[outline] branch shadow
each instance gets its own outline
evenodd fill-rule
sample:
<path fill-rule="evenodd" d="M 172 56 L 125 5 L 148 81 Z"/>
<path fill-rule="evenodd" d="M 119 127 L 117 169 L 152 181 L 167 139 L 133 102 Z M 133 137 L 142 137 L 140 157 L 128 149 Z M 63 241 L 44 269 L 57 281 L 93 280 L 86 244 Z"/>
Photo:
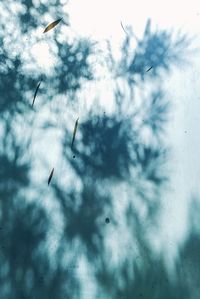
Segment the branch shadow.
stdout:
<path fill-rule="evenodd" d="M 92 109 L 79 124 L 73 153 L 70 147 L 72 134 L 70 123 L 66 117 L 75 111 L 70 105 L 68 113 L 59 97 L 68 96 L 71 103 L 76 103 L 77 98 L 85 83 L 95 81 L 95 75 L 89 62 L 90 56 L 94 54 L 90 41 L 83 39 L 61 42 L 59 34 L 55 33 L 47 43 L 50 48 L 49 52 L 56 56 L 55 63 L 49 72 L 42 71 L 36 67 L 29 70 L 29 62 L 22 55 L 12 54 L 4 42 L 0 59 L 7 61 L 0 69 L 3 78 L 0 84 L 0 113 L 2 117 L 2 148 L 0 154 L 1 167 L 0 178 L 6 184 L 0 184 L 1 208 L 0 212 L 2 245 L 0 252 L 2 267 L 0 271 L 0 298 L 81 298 L 83 286 L 86 282 L 81 278 L 79 268 L 73 267 L 81 259 L 85 261 L 86 267 L 95 281 L 95 290 L 103 290 L 98 294 L 107 298 L 184 298 L 187 293 L 183 285 L 177 285 L 170 281 L 162 258 L 155 256 L 147 237 L 146 228 L 155 225 L 160 206 L 161 193 L 168 178 L 165 168 L 167 157 L 167 148 L 160 135 L 165 136 L 165 129 L 170 102 L 165 99 L 163 89 L 152 89 L 147 98 L 143 96 L 137 105 L 132 105 L 134 88 L 143 83 L 147 84 L 149 79 L 146 75 L 146 67 L 153 65 L 151 76 L 154 80 L 160 75 L 159 71 L 168 72 L 180 53 L 187 46 L 186 37 L 182 36 L 172 43 L 171 34 L 164 31 L 151 32 L 150 21 L 147 21 L 144 37 L 137 45 L 134 56 L 128 54 L 131 50 L 130 37 L 126 38 L 122 47 L 122 60 L 116 63 L 110 56 L 108 63 L 115 65 L 113 78 L 122 80 L 122 84 L 113 84 L 114 109 L 111 113 L 97 114 Z M 61 135 L 59 142 L 61 153 L 59 157 L 64 170 L 64 175 L 55 177 L 47 190 L 47 184 L 38 183 L 32 172 L 40 158 L 27 154 L 33 144 L 38 143 L 40 148 L 48 130 L 53 131 L 57 125 L 50 117 L 62 120 Z M 60 1 L 44 1 L 37 9 L 32 1 L 19 1 L 23 8 L 17 15 L 20 33 L 25 36 L 29 32 L 33 32 L 40 24 L 40 14 L 47 14 L 48 18 L 62 13 Z M 127 250 L 118 261 L 114 261 L 115 240 L 119 241 L 116 247 L 125 246 L 123 242 L 127 238 L 133 251 L 129 257 Z M 41 99 L 36 105 L 35 112 L 30 106 L 34 88 L 41 77 L 46 85 L 40 89 Z M 54 236 L 56 230 L 52 230 L 51 225 L 61 223 L 60 237 L 57 241 L 55 253 L 52 258 L 49 238 Z M 60 116 L 58 107 L 52 105 L 49 114 L 49 106 L 57 97 L 64 117 Z M 58 220 L 54 223 L 50 218 L 51 203 Z M 40 119 L 38 128 L 34 124 L 33 119 Z M 4 32 L 1 27 L 0 36 L 4 37 Z M 24 125 L 19 133 L 19 123 Z M 40 203 L 47 198 L 47 205 Z M 40 176 L 41 168 L 35 172 Z M 5 6 L 6 10 L 11 13 L 10 8 Z M 124 112 L 128 108 L 128 118 Z M 36 137 L 32 134 L 34 128 Z"/>

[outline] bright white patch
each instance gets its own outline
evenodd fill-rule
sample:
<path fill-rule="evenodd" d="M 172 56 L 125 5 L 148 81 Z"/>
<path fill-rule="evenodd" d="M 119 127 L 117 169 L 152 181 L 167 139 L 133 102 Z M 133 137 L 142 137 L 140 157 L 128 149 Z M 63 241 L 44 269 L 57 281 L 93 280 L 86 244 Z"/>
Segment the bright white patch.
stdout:
<path fill-rule="evenodd" d="M 33 46 L 31 50 L 32 54 L 34 57 L 39 66 L 46 70 L 49 70 L 54 64 L 54 55 L 50 53 L 50 48 L 48 44 L 46 42 L 42 41 Z"/>

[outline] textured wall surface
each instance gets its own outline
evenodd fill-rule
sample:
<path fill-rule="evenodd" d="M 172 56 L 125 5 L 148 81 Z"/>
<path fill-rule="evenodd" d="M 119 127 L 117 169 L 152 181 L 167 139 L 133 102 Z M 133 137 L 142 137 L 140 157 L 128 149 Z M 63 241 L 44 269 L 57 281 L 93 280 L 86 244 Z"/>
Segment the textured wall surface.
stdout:
<path fill-rule="evenodd" d="M 199 159 L 200 145 L 199 129 L 200 119 L 200 68 L 199 34 L 200 14 L 198 2 L 193 0 L 186 4 L 179 0 L 163 2 L 157 0 L 136 2 L 129 0 L 118 1 L 76 0 L 1 0 L 0 45 L 0 289 L 0 299 L 95 299 L 134 299 L 138 298 L 171 299 L 199 299 L 200 255 L 199 214 L 200 210 L 199 189 L 200 165 Z"/>

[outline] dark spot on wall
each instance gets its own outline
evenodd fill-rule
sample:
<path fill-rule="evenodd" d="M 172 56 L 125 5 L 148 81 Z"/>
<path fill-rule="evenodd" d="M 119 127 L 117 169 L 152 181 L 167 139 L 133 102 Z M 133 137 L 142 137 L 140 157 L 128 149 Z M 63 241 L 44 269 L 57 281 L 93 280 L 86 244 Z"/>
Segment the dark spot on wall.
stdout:
<path fill-rule="evenodd" d="M 107 217 L 105 220 L 105 222 L 106 224 L 110 223 L 110 219 Z"/>

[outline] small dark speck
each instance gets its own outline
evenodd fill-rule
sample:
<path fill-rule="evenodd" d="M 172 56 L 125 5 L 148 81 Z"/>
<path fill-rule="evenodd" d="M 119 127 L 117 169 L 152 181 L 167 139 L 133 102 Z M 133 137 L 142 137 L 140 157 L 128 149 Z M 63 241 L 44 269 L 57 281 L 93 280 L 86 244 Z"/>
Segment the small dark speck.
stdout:
<path fill-rule="evenodd" d="M 73 158 L 75 158 L 75 155 L 73 155 Z"/>
<path fill-rule="evenodd" d="M 187 131 L 184 132 L 187 133 Z"/>
<path fill-rule="evenodd" d="M 108 217 L 105 219 L 105 223 L 108 223 L 106 224 L 110 223 L 110 219 Z"/>

